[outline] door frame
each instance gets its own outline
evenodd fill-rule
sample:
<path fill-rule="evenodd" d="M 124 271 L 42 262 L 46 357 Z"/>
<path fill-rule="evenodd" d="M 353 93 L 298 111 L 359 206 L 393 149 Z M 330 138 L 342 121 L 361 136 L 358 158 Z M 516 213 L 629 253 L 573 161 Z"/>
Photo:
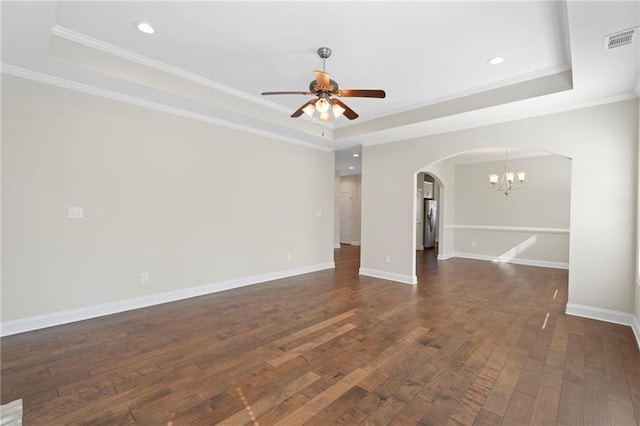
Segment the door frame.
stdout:
<path fill-rule="evenodd" d="M 341 192 L 339 196 L 339 217 L 340 235 L 339 239 L 340 244 L 347 244 L 351 245 L 353 241 L 353 192 Z M 343 241 L 342 234 L 342 199 L 348 197 L 351 211 L 351 214 L 349 220 L 349 235 L 348 242 Z"/>

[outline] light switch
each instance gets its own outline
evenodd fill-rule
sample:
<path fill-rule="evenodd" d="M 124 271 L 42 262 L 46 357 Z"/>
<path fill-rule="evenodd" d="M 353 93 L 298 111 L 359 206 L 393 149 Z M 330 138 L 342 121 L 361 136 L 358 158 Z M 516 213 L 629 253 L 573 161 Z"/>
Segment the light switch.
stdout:
<path fill-rule="evenodd" d="M 323 214 L 322 210 L 316 210 L 315 215 L 317 217 L 321 217 Z"/>
<path fill-rule="evenodd" d="M 68 218 L 77 219 L 83 218 L 83 207 L 75 206 L 71 206 L 73 207 L 68 207 Z"/>

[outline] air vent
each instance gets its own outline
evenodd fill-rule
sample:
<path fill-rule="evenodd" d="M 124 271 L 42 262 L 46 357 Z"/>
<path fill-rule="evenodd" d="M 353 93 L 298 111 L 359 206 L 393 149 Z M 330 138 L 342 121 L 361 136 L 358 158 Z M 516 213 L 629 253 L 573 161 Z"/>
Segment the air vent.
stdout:
<path fill-rule="evenodd" d="M 638 27 L 632 28 L 615 33 L 605 36 L 604 41 L 604 50 L 610 50 L 633 43 L 633 37 Z"/>

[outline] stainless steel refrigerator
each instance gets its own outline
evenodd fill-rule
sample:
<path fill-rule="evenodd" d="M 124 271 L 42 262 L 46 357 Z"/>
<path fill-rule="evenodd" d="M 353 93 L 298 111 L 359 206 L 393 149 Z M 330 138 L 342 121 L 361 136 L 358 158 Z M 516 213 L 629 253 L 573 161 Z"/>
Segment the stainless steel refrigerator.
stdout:
<path fill-rule="evenodd" d="M 423 244 L 425 249 L 435 247 L 437 230 L 438 226 L 438 218 L 437 201 L 429 199 L 424 199 L 424 213 L 425 217 L 424 224 L 424 240 Z"/>

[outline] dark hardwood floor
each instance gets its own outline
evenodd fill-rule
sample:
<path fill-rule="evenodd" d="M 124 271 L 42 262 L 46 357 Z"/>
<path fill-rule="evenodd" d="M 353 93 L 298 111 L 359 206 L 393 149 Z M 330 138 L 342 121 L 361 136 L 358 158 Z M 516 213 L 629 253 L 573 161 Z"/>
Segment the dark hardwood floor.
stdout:
<path fill-rule="evenodd" d="M 436 261 L 432 251 L 418 254 L 419 285 L 413 286 L 358 276 L 359 247 L 344 246 L 336 251 L 336 269 L 320 272 L 3 338 L 1 352 L 2 404 L 22 397 L 25 425 L 98 424 L 193 425 L 229 424 L 276 425 L 385 424 L 408 425 L 636 425 L 640 419 L 640 353 L 630 328 L 566 315 L 567 271 L 460 259 Z"/>

